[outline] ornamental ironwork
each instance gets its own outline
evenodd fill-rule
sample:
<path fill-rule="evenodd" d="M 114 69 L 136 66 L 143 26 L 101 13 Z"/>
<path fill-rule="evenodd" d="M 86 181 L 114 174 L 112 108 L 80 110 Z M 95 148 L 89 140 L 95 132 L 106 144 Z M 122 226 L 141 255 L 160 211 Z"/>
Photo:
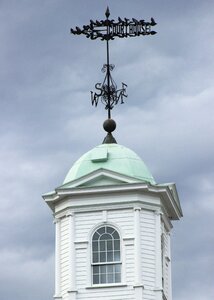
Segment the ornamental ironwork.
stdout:
<path fill-rule="evenodd" d="M 118 16 L 118 22 L 113 19 L 109 20 L 110 14 L 108 6 L 105 13 L 106 19 L 104 20 L 97 21 L 90 20 L 90 25 L 83 25 L 82 29 L 78 27 L 74 29 L 71 28 L 70 32 L 75 35 L 79 35 L 84 34 L 88 38 L 92 40 L 99 39 L 106 42 L 107 54 L 107 63 L 103 65 L 102 71 L 106 74 L 102 83 L 97 83 L 95 87 L 97 91 L 95 92 L 91 92 L 91 101 L 93 106 L 97 107 L 99 100 L 105 105 L 106 110 L 108 110 L 108 118 L 111 119 L 111 111 L 115 105 L 119 103 L 123 104 L 124 100 L 127 96 L 126 90 L 127 86 L 124 82 L 119 90 L 116 84 L 112 77 L 111 72 L 114 68 L 114 65 L 109 63 L 109 41 L 114 40 L 116 37 L 123 38 L 150 35 L 156 34 L 156 31 L 152 31 L 152 27 L 156 25 L 155 21 L 152 17 L 150 22 L 146 22 L 145 20 L 137 20 L 133 18 L 131 20 L 126 18 L 122 19 Z"/>

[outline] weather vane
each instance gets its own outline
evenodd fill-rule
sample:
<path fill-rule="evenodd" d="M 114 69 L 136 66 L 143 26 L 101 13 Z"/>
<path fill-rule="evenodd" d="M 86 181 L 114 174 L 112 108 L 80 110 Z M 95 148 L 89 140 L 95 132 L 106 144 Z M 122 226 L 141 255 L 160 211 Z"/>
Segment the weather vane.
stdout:
<path fill-rule="evenodd" d="M 118 16 L 118 21 L 110 20 L 110 12 L 108 6 L 105 14 L 106 20 L 97 21 L 90 20 L 90 25 L 83 25 L 83 28 L 76 27 L 76 29 L 71 29 L 71 33 L 75 35 L 79 35 L 84 34 L 88 38 L 93 40 L 97 39 L 101 39 L 102 41 L 106 41 L 107 53 L 107 63 L 103 65 L 102 71 L 106 73 L 103 83 L 97 83 L 94 87 L 98 90 L 95 93 L 91 91 L 91 99 L 92 105 L 98 106 L 97 105 L 100 99 L 105 106 L 106 110 L 108 110 L 108 118 L 111 119 L 111 111 L 116 104 L 120 103 L 124 103 L 124 97 L 127 97 L 126 90 L 127 85 L 123 82 L 121 88 L 117 90 L 117 86 L 113 79 L 110 72 L 114 69 L 114 65 L 109 63 L 109 41 L 115 39 L 115 37 L 123 38 L 140 36 L 141 35 L 153 35 L 157 33 L 150 29 L 157 24 L 152 17 L 150 23 L 143 20 L 137 20 L 133 18 L 130 20 L 126 18 L 122 19 Z"/>

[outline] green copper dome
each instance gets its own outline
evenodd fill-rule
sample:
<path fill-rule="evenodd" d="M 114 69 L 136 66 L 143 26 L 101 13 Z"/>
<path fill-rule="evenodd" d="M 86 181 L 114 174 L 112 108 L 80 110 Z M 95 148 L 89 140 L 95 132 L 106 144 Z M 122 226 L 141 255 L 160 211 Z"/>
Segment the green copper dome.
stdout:
<path fill-rule="evenodd" d="M 129 149 L 121 145 L 115 144 L 103 144 L 96 147 L 86 153 L 77 160 L 71 168 L 68 173 L 63 183 L 64 184 L 79 178 L 92 172 L 99 169 L 105 169 L 142 180 L 150 183 L 155 184 L 154 179 L 150 172 L 144 163 L 141 159 L 136 153 Z"/>

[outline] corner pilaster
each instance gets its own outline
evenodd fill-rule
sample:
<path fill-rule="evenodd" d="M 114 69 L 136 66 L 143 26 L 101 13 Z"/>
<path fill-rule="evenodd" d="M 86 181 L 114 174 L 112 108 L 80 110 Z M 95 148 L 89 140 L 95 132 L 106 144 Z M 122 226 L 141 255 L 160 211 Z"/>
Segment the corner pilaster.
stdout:
<path fill-rule="evenodd" d="M 61 294 L 61 275 L 60 256 L 60 248 L 61 230 L 61 221 L 59 218 L 55 218 L 54 220 L 55 228 L 55 293 L 53 297 L 56 300 L 60 300 L 62 299 Z"/>
<path fill-rule="evenodd" d="M 169 272 L 168 275 L 169 285 L 168 296 L 169 300 L 172 300 L 172 285 L 171 270 L 171 239 L 170 232 L 167 233 L 168 245 L 168 256 L 169 260 L 168 264 L 169 262 L 168 271 Z"/>
<path fill-rule="evenodd" d="M 156 278 L 155 282 L 156 286 L 154 290 L 155 292 L 155 299 L 157 300 L 161 300 L 163 299 L 162 294 L 163 296 L 162 277 L 162 263 L 161 236 L 161 217 L 162 213 L 158 210 L 156 211 L 155 212 L 155 231 L 156 239 L 155 248 L 156 266 Z"/>
<path fill-rule="evenodd" d="M 75 242 L 75 219 L 74 221 L 75 216 L 73 212 L 71 211 L 69 211 L 66 215 L 67 219 L 68 217 L 68 221 L 69 227 L 68 225 L 69 231 L 69 235 L 68 233 L 69 242 L 68 240 L 69 246 L 69 285 L 68 296 L 68 300 L 76 300 L 76 292 L 77 294 L 76 287 L 76 260 L 75 245 L 74 240 Z"/>
<path fill-rule="evenodd" d="M 142 283 L 141 260 L 141 243 L 140 224 L 140 214 L 141 208 L 139 207 L 134 207 L 134 235 L 135 239 L 134 246 L 135 268 L 135 282 L 134 286 L 135 292 L 135 299 L 138 300 L 142 299 L 143 295 L 143 288 L 144 288 Z"/>

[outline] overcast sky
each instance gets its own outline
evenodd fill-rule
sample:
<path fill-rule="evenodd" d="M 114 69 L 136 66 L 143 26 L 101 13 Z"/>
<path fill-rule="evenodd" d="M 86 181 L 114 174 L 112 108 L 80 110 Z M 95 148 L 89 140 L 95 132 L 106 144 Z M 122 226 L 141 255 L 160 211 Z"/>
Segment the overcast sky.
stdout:
<path fill-rule="evenodd" d="M 214 141 L 213 137 L 214 121 L 214 17 L 214 0 L 182 0 L 178 1 L 166 0 L 147 1 L 141 0 L 89 0 L 72 1 L 68 0 L 0 0 L 0 133 L 1 137 L 0 156 L 1 207 L 0 212 L 0 300 L 51 300 L 54 292 L 54 227 L 50 210 L 40 196 L 61 184 L 68 170 L 79 156 L 102 142 L 105 135 L 101 125 L 107 116 L 102 104 L 95 109 L 90 102 L 90 90 L 94 90 L 94 84 L 103 80 L 103 74 L 100 70 L 106 59 L 105 43 L 98 41 L 91 41 L 82 36 L 71 36 L 69 32 L 71 27 L 88 24 L 90 19 L 103 19 L 108 4 L 113 18 L 124 17 L 149 20 L 153 16 L 158 24 L 155 30 L 159 33 L 154 36 L 115 40 L 110 46 L 111 63 L 116 65 L 113 75 L 119 87 L 122 81 L 128 85 L 128 97 L 124 105 L 118 105 L 113 112 L 113 117 L 117 123 L 117 129 L 114 135 L 118 143 L 127 146 L 140 155 L 147 165 L 158 183 L 176 182 L 185 218 L 175 223 L 172 236 L 173 284 L 173 300 L 209 300 L 214 298 L 214 237 L 213 233 L 214 221 Z"/>

